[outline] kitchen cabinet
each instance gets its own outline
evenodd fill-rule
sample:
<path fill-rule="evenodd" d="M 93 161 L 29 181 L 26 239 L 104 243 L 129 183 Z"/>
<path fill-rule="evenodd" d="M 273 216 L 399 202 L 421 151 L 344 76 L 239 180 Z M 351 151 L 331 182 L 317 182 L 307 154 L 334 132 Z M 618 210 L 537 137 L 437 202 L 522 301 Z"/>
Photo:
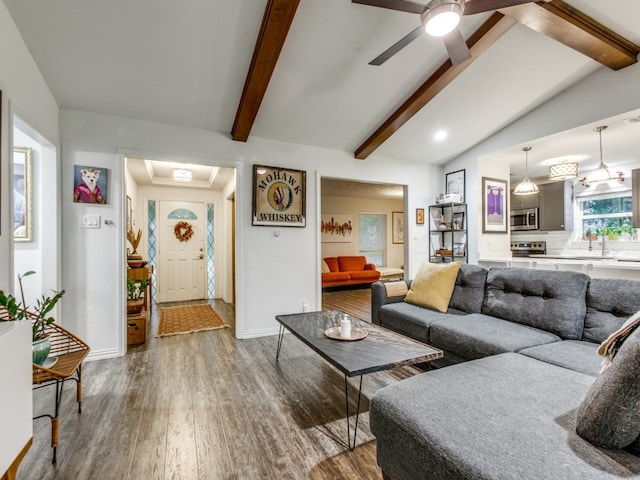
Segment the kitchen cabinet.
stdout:
<path fill-rule="evenodd" d="M 539 229 L 542 231 L 569 231 L 573 230 L 573 187 L 572 182 L 567 181 L 556 182 L 538 185 L 540 191 L 539 196 L 540 207 L 539 208 Z"/>
<path fill-rule="evenodd" d="M 510 204 L 509 209 L 512 210 L 524 209 L 539 208 L 539 194 L 523 195 L 515 195 L 512 189 L 510 196 Z"/>
<path fill-rule="evenodd" d="M 468 249 L 467 232 L 467 208 L 466 204 L 460 203 L 443 203 L 429 206 L 429 236 L 430 252 L 429 261 L 432 263 L 448 263 L 454 261 L 459 261 L 463 263 L 467 263 L 467 253 Z"/>

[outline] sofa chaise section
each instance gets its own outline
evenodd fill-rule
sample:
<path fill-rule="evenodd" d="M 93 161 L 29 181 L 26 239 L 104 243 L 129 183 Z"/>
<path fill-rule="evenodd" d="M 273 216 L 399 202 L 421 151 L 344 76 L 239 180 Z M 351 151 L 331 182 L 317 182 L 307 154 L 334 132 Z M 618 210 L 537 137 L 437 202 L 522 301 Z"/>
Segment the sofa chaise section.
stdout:
<path fill-rule="evenodd" d="M 622 450 L 607 450 L 596 447 L 577 435 L 575 427 L 576 409 L 594 381 L 592 376 L 536 360 L 519 354 L 505 353 L 424 373 L 379 390 L 371 399 L 370 415 L 371 429 L 377 440 L 378 463 L 385 475 L 392 480 L 436 479 L 560 479 L 567 480 L 640 478 L 640 458 Z"/>

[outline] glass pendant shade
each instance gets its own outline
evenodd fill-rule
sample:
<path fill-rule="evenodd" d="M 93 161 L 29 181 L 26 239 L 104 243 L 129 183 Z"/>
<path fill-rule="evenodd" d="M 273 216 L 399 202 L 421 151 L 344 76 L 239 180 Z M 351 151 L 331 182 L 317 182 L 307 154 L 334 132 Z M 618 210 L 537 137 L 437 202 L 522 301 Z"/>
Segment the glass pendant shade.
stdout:
<path fill-rule="evenodd" d="M 570 162 L 558 163 L 560 164 L 551 165 L 549 168 L 549 180 L 553 181 L 564 180 L 578 177 L 578 163 Z"/>
<path fill-rule="evenodd" d="M 525 177 L 523 181 L 516 186 L 513 193 L 516 195 L 530 195 L 534 194 L 539 193 L 539 189 L 534 183 L 529 180 L 528 175 L 528 153 L 532 147 L 525 147 L 522 149 L 525 153 Z"/>
<path fill-rule="evenodd" d="M 462 6 L 458 0 L 437 0 L 433 2 L 433 6 L 427 10 L 422 15 L 422 22 L 427 33 L 432 36 L 439 37 L 446 35 L 455 29 L 459 22 L 462 14 Z"/>

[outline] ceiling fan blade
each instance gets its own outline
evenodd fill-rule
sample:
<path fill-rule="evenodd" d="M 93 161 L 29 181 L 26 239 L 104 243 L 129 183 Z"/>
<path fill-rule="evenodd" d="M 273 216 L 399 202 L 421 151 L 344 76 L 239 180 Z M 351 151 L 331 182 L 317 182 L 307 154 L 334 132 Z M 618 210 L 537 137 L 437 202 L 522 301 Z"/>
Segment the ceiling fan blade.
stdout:
<path fill-rule="evenodd" d="M 421 14 L 425 10 L 425 6 L 405 0 L 352 0 L 352 3 L 360 4 L 377 7 L 390 9 L 393 10 L 411 13 Z"/>
<path fill-rule="evenodd" d="M 469 0 L 465 2 L 463 15 L 470 15 L 509 7 L 526 3 L 530 3 L 534 0 Z"/>
<path fill-rule="evenodd" d="M 471 53 L 459 29 L 456 28 L 450 33 L 443 37 L 442 37 L 450 58 L 453 65 L 457 65 L 471 58 Z"/>
<path fill-rule="evenodd" d="M 419 26 L 400 40 L 393 45 L 371 61 L 369 64 L 377 66 L 381 65 L 398 52 L 422 34 L 424 30 L 422 26 Z"/>

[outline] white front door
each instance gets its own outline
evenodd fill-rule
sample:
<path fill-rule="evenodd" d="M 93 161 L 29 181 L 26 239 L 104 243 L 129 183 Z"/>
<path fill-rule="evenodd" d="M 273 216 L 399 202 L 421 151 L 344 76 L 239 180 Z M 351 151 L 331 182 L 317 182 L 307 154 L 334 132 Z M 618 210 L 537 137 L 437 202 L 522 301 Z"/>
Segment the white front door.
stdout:
<path fill-rule="evenodd" d="M 160 233 L 158 247 L 157 295 L 160 303 L 165 302 L 186 301 L 206 298 L 205 240 L 206 224 L 205 205 L 201 203 L 174 201 L 159 201 L 159 222 L 158 229 Z"/>

